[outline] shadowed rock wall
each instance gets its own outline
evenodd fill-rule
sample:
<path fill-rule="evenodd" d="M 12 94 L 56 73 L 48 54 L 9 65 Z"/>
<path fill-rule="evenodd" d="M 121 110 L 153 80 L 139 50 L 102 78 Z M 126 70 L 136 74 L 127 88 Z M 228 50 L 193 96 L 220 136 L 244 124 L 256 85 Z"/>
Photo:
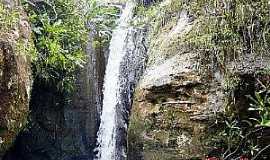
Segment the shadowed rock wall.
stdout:
<path fill-rule="evenodd" d="M 145 64 L 147 60 L 147 55 L 146 40 L 145 38 L 147 33 L 147 29 L 137 29 L 131 28 L 128 35 L 126 39 L 126 44 L 125 46 L 126 50 L 126 54 L 121 63 L 120 69 L 121 73 L 119 78 L 119 82 L 121 85 L 119 89 L 120 91 L 120 103 L 118 103 L 116 108 L 117 116 L 116 122 L 117 126 L 116 133 L 117 136 L 116 141 L 116 151 L 117 159 L 121 160 L 125 160 L 127 156 L 127 130 L 128 122 L 130 115 L 131 107 L 132 105 L 135 88 L 145 68 Z"/>
<path fill-rule="evenodd" d="M 105 58 L 105 52 L 98 52 L 93 47 L 93 42 L 94 32 L 89 32 L 89 40 L 86 49 L 86 62 L 83 68 L 79 68 L 77 71 L 77 75 L 74 94 L 68 96 L 63 93 L 59 92 L 55 86 L 51 86 L 36 79 L 33 86 L 31 105 L 31 113 L 29 119 L 29 124 L 26 130 L 20 133 L 13 148 L 9 152 L 6 157 L 6 160 L 87 160 L 92 159 L 96 138 L 96 134 L 99 122 L 99 114 L 101 107 L 101 94 L 106 61 Z"/>

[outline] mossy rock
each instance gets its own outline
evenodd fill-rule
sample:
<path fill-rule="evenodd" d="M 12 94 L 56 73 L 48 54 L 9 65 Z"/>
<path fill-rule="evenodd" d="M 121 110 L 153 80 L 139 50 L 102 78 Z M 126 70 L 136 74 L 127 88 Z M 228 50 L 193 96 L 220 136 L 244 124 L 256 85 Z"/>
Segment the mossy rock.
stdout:
<path fill-rule="evenodd" d="M 1 28 L 0 33 L 0 158 L 13 143 L 15 139 L 18 134 L 24 127 L 27 121 L 27 117 L 29 110 L 29 102 L 31 86 L 32 83 L 31 72 L 30 56 L 27 52 L 27 48 L 29 48 L 30 42 L 30 27 L 27 21 L 26 15 L 20 7 L 15 6 L 16 2 L 12 5 L 6 4 L 1 4 L 1 9 L 0 14 L 5 14 L 5 16 L 0 15 L 3 20 L 10 21 L 5 23 L 6 27 Z"/>

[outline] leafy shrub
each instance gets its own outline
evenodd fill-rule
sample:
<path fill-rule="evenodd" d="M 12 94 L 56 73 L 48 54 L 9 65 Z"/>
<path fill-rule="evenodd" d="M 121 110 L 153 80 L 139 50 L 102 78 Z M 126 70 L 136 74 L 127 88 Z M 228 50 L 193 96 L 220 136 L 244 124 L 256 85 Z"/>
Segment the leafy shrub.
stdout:
<path fill-rule="evenodd" d="M 40 1 L 33 3 L 25 0 L 25 7 L 29 16 L 32 27 L 34 41 L 38 54 L 36 59 L 33 64 L 34 76 L 39 80 L 48 83 L 53 86 L 57 86 L 59 90 L 70 92 L 73 88 L 74 77 L 76 68 L 83 66 L 84 60 L 84 48 L 86 44 L 88 31 L 85 26 L 86 22 L 86 15 L 79 11 L 75 1 L 71 0 L 57 0 L 52 2 L 44 1 Z"/>
<path fill-rule="evenodd" d="M 260 83 L 262 88 L 261 90 L 255 92 L 255 96 L 256 97 L 248 96 L 251 101 L 252 101 L 251 106 L 249 109 L 250 111 L 254 111 L 258 112 L 259 118 L 258 120 L 256 117 L 252 118 L 254 120 L 258 122 L 260 126 L 270 127 L 270 96 L 269 98 L 270 91 L 269 86 L 263 85 L 265 84 Z"/>

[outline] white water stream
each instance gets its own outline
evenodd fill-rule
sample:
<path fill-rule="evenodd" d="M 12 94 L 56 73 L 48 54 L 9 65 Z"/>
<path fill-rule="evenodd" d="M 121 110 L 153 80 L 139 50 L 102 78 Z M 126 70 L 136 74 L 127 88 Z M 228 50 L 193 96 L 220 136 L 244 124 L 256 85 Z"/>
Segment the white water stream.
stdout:
<path fill-rule="evenodd" d="M 117 160 L 116 149 L 116 108 L 117 104 L 120 100 L 119 90 L 120 86 L 119 81 L 120 69 L 120 65 L 126 53 L 124 48 L 125 44 L 125 40 L 128 35 L 129 27 L 129 22 L 132 18 L 133 9 L 136 5 L 132 2 L 127 2 L 126 6 L 119 20 L 119 24 L 113 33 L 110 45 L 110 52 L 108 62 L 106 69 L 104 84 L 104 88 L 103 95 L 104 93 L 103 106 L 103 110 L 101 116 L 101 122 L 100 127 L 98 133 L 98 137 L 97 142 L 98 146 L 95 150 L 98 152 L 97 156 L 97 160 Z"/>

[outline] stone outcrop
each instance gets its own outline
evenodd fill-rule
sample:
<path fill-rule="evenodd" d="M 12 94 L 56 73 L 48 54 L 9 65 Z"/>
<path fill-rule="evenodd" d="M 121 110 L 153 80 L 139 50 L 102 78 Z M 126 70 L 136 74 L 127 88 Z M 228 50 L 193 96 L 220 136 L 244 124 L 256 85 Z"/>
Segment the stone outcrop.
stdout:
<path fill-rule="evenodd" d="M 18 5 L 16 1 L 13 1 L 0 1 L 0 4 L 4 6 L 7 14 L 13 12 L 15 12 L 19 15 L 13 25 L 13 28 L 9 28 L 8 30 L 4 30 L 4 27 L 0 29 L 0 159 L 7 150 L 13 143 L 17 135 L 25 126 L 29 109 L 30 91 L 32 82 L 30 64 L 30 57 L 26 50 L 29 46 L 30 42 L 29 43 L 30 28 L 28 23 L 27 18 L 23 11 Z M 6 24 L 8 22 L 0 22 Z"/>
<path fill-rule="evenodd" d="M 183 11 L 177 16 L 172 19 L 177 19 L 175 22 L 169 19 L 155 35 L 149 38 L 150 43 L 148 54 L 149 58 L 147 67 L 136 90 L 129 124 L 128 135 L 128 160 L 148 160 L 203 159 L 213 150 L 211 143 L 212 139 L 217 133 L 219 127 L 216 123 L 226 109 L 226 105 L 231 101 L 235 101 L 235 108 L 238 108 L 237 113 L 247 113 L 249 102 L 246 95 L 253 95 L 258 85 L 256 73 L 265 68 L 269 68 L 269 60 L 267 56 L 263 58 L 250 55 L 233 60 L 227 60 L 225 68 L 218 66 L 215 55 L 201 55 L 184 45 L 177 43 L 189 33 L 197 23 L 195 19 Z M 237 82 L 229 82 L 228 77 L 225 77 L 225 70 L 230 73 L 233 78 L 237 77 Z M 260 79 L 267 79 L 268 76 L 261 74 Z M 235 85 L 233 89 L 228 89 L 228 85 Z"/>
<path fill-rule="evenodd" d="M 129 159 L 132 160 L 144 159 L 149 160 L 164 159 L 185 159 L 203 157 L 207 148 L 208 128 L 209 124 L 214 123 L 214 119 L 216 115 L 221 109 L 223 95 L 221 91 L 221 85 L 219 79 L 213 78 L 206 79 L 196 68 L 198 55 L 192 52 L 184 53 L 175 52 L 169 58 L 162 53 L 155 51 L 159 49 L 167 45 L 172 42 L 167 40 L 156 46 L 150 49 L 149 60 L 149 64 L 136 91 L 130 122 L 128 139 L 129 141 Z M 184 16 L 181 20 L 181 26 L 175 27 L 180 29 L 177 31 L 172 28 L 171 32 L 163 34 L 174 36 L 182 36 L 193 27 Z M 165 37 L 161 34 L 158 41 Z M 166 36 L 168 39 L 173 37 Z"/>
<path fill-rule="evenodd" d="M 129 132 L 129 151 L 131 152 L 130 159 L 137 159 L 136 155 L 141 155 L 141 159 L 156 159 L 155 157 L 162 159 L 185 159 L 203 157 L 207 148 L 208 128 L 209 124 L 214 123 L 215 116 L 221 106 L 216 101 L 223 98 L 222 94 L 218 95 L 220 89 L 220 85 L 214 81 L 206 81 L 192 69 L 185 70 L 176 64 L 188 62 L 190 64 L 184 67 L 189 67 L 192 60 L 181 57 L 183 58 L 176 60 L 177 63 L 170 63 L 171 66 L 179 69 L 183 69 L 182 72 L 174 73 L 167 70 L 159 70 L 160 74 L 165 72 L 169 74 L 158 77 L 146 73 L 143 80 L 151 77 L 151 81 L 146 85 L 143 81 L 137 89 L 131 116 Z M 163 62 L 167 64 L 170 59 Z"/>

